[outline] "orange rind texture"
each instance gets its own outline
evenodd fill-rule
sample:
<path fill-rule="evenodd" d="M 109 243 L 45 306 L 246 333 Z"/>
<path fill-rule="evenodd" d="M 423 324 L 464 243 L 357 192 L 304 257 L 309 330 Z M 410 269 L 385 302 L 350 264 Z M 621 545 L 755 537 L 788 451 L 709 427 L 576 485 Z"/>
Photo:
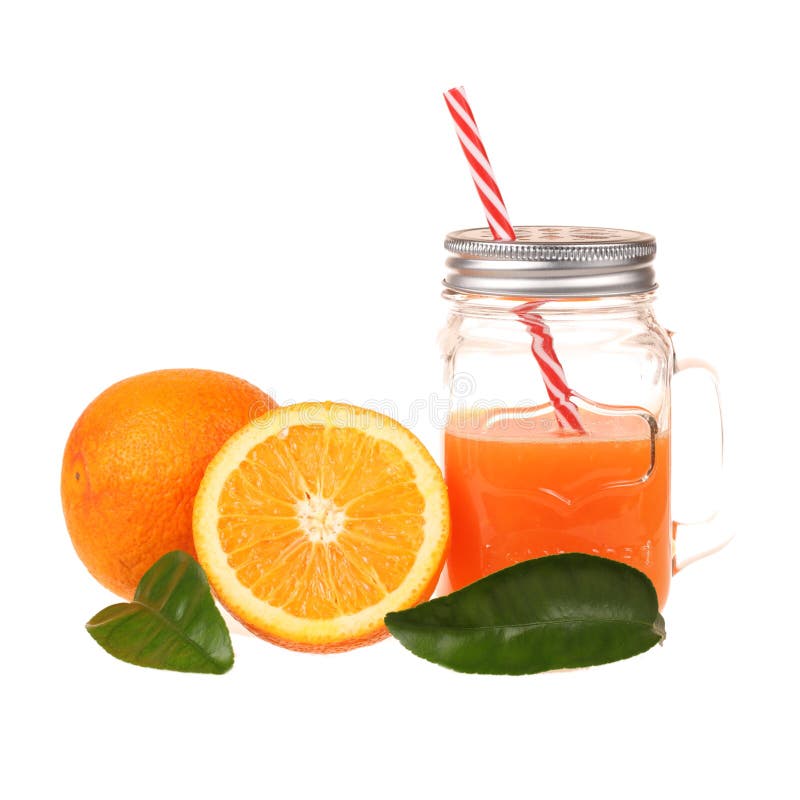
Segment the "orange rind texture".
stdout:
<path fill-rule="evenodd" d="M 225 441 L 245 424 L 276 405 L 272 398 L 248 382 L 224 373 L 195 369 L 167 369 L 134 376 L 112 385 L 91 402 L 78 419 L 69 436 L 64 452 L 61 480 L 62 503 L 68 530 L 78 555 L 94 577 L 108 589 L 130 600 L 142 575 L 165 553 L 179 548 L 193 555 L 192 518 L 193 500 L 206 467 Z"/>

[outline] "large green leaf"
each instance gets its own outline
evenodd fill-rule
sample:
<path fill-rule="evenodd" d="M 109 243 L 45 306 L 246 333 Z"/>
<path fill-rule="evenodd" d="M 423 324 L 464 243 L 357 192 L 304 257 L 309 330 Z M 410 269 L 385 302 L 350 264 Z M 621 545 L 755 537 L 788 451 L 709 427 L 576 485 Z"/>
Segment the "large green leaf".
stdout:
<path fill-rule="evenodd" d="M 206 577 L 198 563 L 183 551 L 173 551 L 160 558 L 142 577 L 132 602 L 111 605 L 94 616 L 86 625 L 88 632 L 110 654 L 124 661 L 141 666 L 179 671 L 222 674 L 231 668 L 234 657 L 229 633 L 224 621 L 213 600 Z"/>
<path fill-rule="evenodd" d="M 665 638 L 664 620 L 659 613 L 655 589 L 644 573 L 619 562 L 594 556 L 572 553 L 533 559 L 499 571 L 449 595 L 385 616 L 386 627 L 406 648 L 423 658 L 464 673 L 527 674 L 556 669 L 590 666 L 627 658 L 645 651 Z"/>

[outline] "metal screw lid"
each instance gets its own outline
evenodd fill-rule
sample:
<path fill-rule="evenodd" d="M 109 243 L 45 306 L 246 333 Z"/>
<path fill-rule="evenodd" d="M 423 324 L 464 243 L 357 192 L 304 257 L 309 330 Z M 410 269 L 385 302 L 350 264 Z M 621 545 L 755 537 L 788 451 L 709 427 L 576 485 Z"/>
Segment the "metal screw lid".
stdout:
<path fill-rule="evenodd" d="M 629 230 L 589 227 L 555 226 L 515 226 L 516 240 L 509 242 L 494 240 L 489 228 L 469 229 L 448 233 L 443 246 L 452 254 L 446 261 L 447 271 L 444 283 L 448 288 L 460 292 L 480 294 L 545 297 L 596 297 L 647 292 L 656 288 L 655 273 L 652 265 L 656 250 L 655 238 L 649 234 Z"/>

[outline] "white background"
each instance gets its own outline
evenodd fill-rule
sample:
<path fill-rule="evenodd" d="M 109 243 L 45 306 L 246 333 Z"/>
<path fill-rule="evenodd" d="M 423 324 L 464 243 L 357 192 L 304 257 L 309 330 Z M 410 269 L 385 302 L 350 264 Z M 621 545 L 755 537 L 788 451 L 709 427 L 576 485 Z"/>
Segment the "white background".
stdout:
<path fill-rule="evenodd" d="M 798 268 L 797 43 L 788 3 L 456 3 L 30 2 L 3 2 L 0 17 L 0 241 L 3 355 L 2 560 L 2 763 L 0 782 L 6 797 L 718 797 L 735 792 L 773 798 L 797 796 L 796 588 L 798 549 L 794 330 Z M 723 525 L 738 537 L 724 551 L 677 576 L 666 612 L 668 642 L 639 658 L 590 670 L 517 678 L 458 675 L 416 659 L 392 641 L 342 655 L 310 657 L 237 636 L 235 669 L 222 678 L 141 670 L 111 659 L 85 634 L 83 622 L 114 598 L 91 579 L 71 549 L 58 498 L 61 453 L 71 426 L 87 403 L 114 380 L 151 369 L 189 366 L 225 370 L 254 382 L 283 402 L 311 399 L 392 403 L 401 419 L 414 400 L 440 390 L 436 335 L 445 315 L 439 295 L 445 231 L 484 223 L 440 91 L 464 83 L 514 222 L 606 225 L 646 230 L 658 236 L 659 318 L 681 334 L 680 349 L 715 361 L 723 375 L 727 440 Z M 415 428 L 438 457 L 438 431 L 422 423 Z"/>

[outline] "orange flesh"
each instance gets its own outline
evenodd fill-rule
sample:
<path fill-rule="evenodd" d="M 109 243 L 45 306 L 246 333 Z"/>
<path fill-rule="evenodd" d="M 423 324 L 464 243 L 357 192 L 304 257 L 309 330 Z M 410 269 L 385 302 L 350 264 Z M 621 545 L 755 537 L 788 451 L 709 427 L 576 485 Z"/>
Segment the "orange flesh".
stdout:
<path fill-rule="evenodd" d="M 639 417 L 606 417 L 581 411 L 581 421 L 588 435 L 567 436 L 527 419 L 505 419 L 500 425 L 486 425 L 490 413 L 451 420 L 445 438 L 445 471 L 451 507 L 452 537 L 447 571 L 454 590 L 495 571 L 527 559 L 563 552 L 584 552 L 622 561 L 646 573 L 656 588 L 661 608 L 666 601 L 672 569 L 669 496 L 670 484 L 670 443 L 668 433 L 655 436 L 655 467 L 647 479 L 643 480 L 651 463 L 651 441 L 646 423 Z"/>
<path fill-rule="evenodd" d="M 252 448 L 237 470 L 230 474 L 218 499 L 220 544 L 239 581 L 258 598 L 293 615 L 310 619 L 329 619 L 368 608 L 399 586 L 411 569 L 424 536 L 424 499 L 414 482 L 414 472 L 397 447 L 386 441 L 373 439 L 355 428 L 332 428 L 320 425 L 293 425 Z"/>

